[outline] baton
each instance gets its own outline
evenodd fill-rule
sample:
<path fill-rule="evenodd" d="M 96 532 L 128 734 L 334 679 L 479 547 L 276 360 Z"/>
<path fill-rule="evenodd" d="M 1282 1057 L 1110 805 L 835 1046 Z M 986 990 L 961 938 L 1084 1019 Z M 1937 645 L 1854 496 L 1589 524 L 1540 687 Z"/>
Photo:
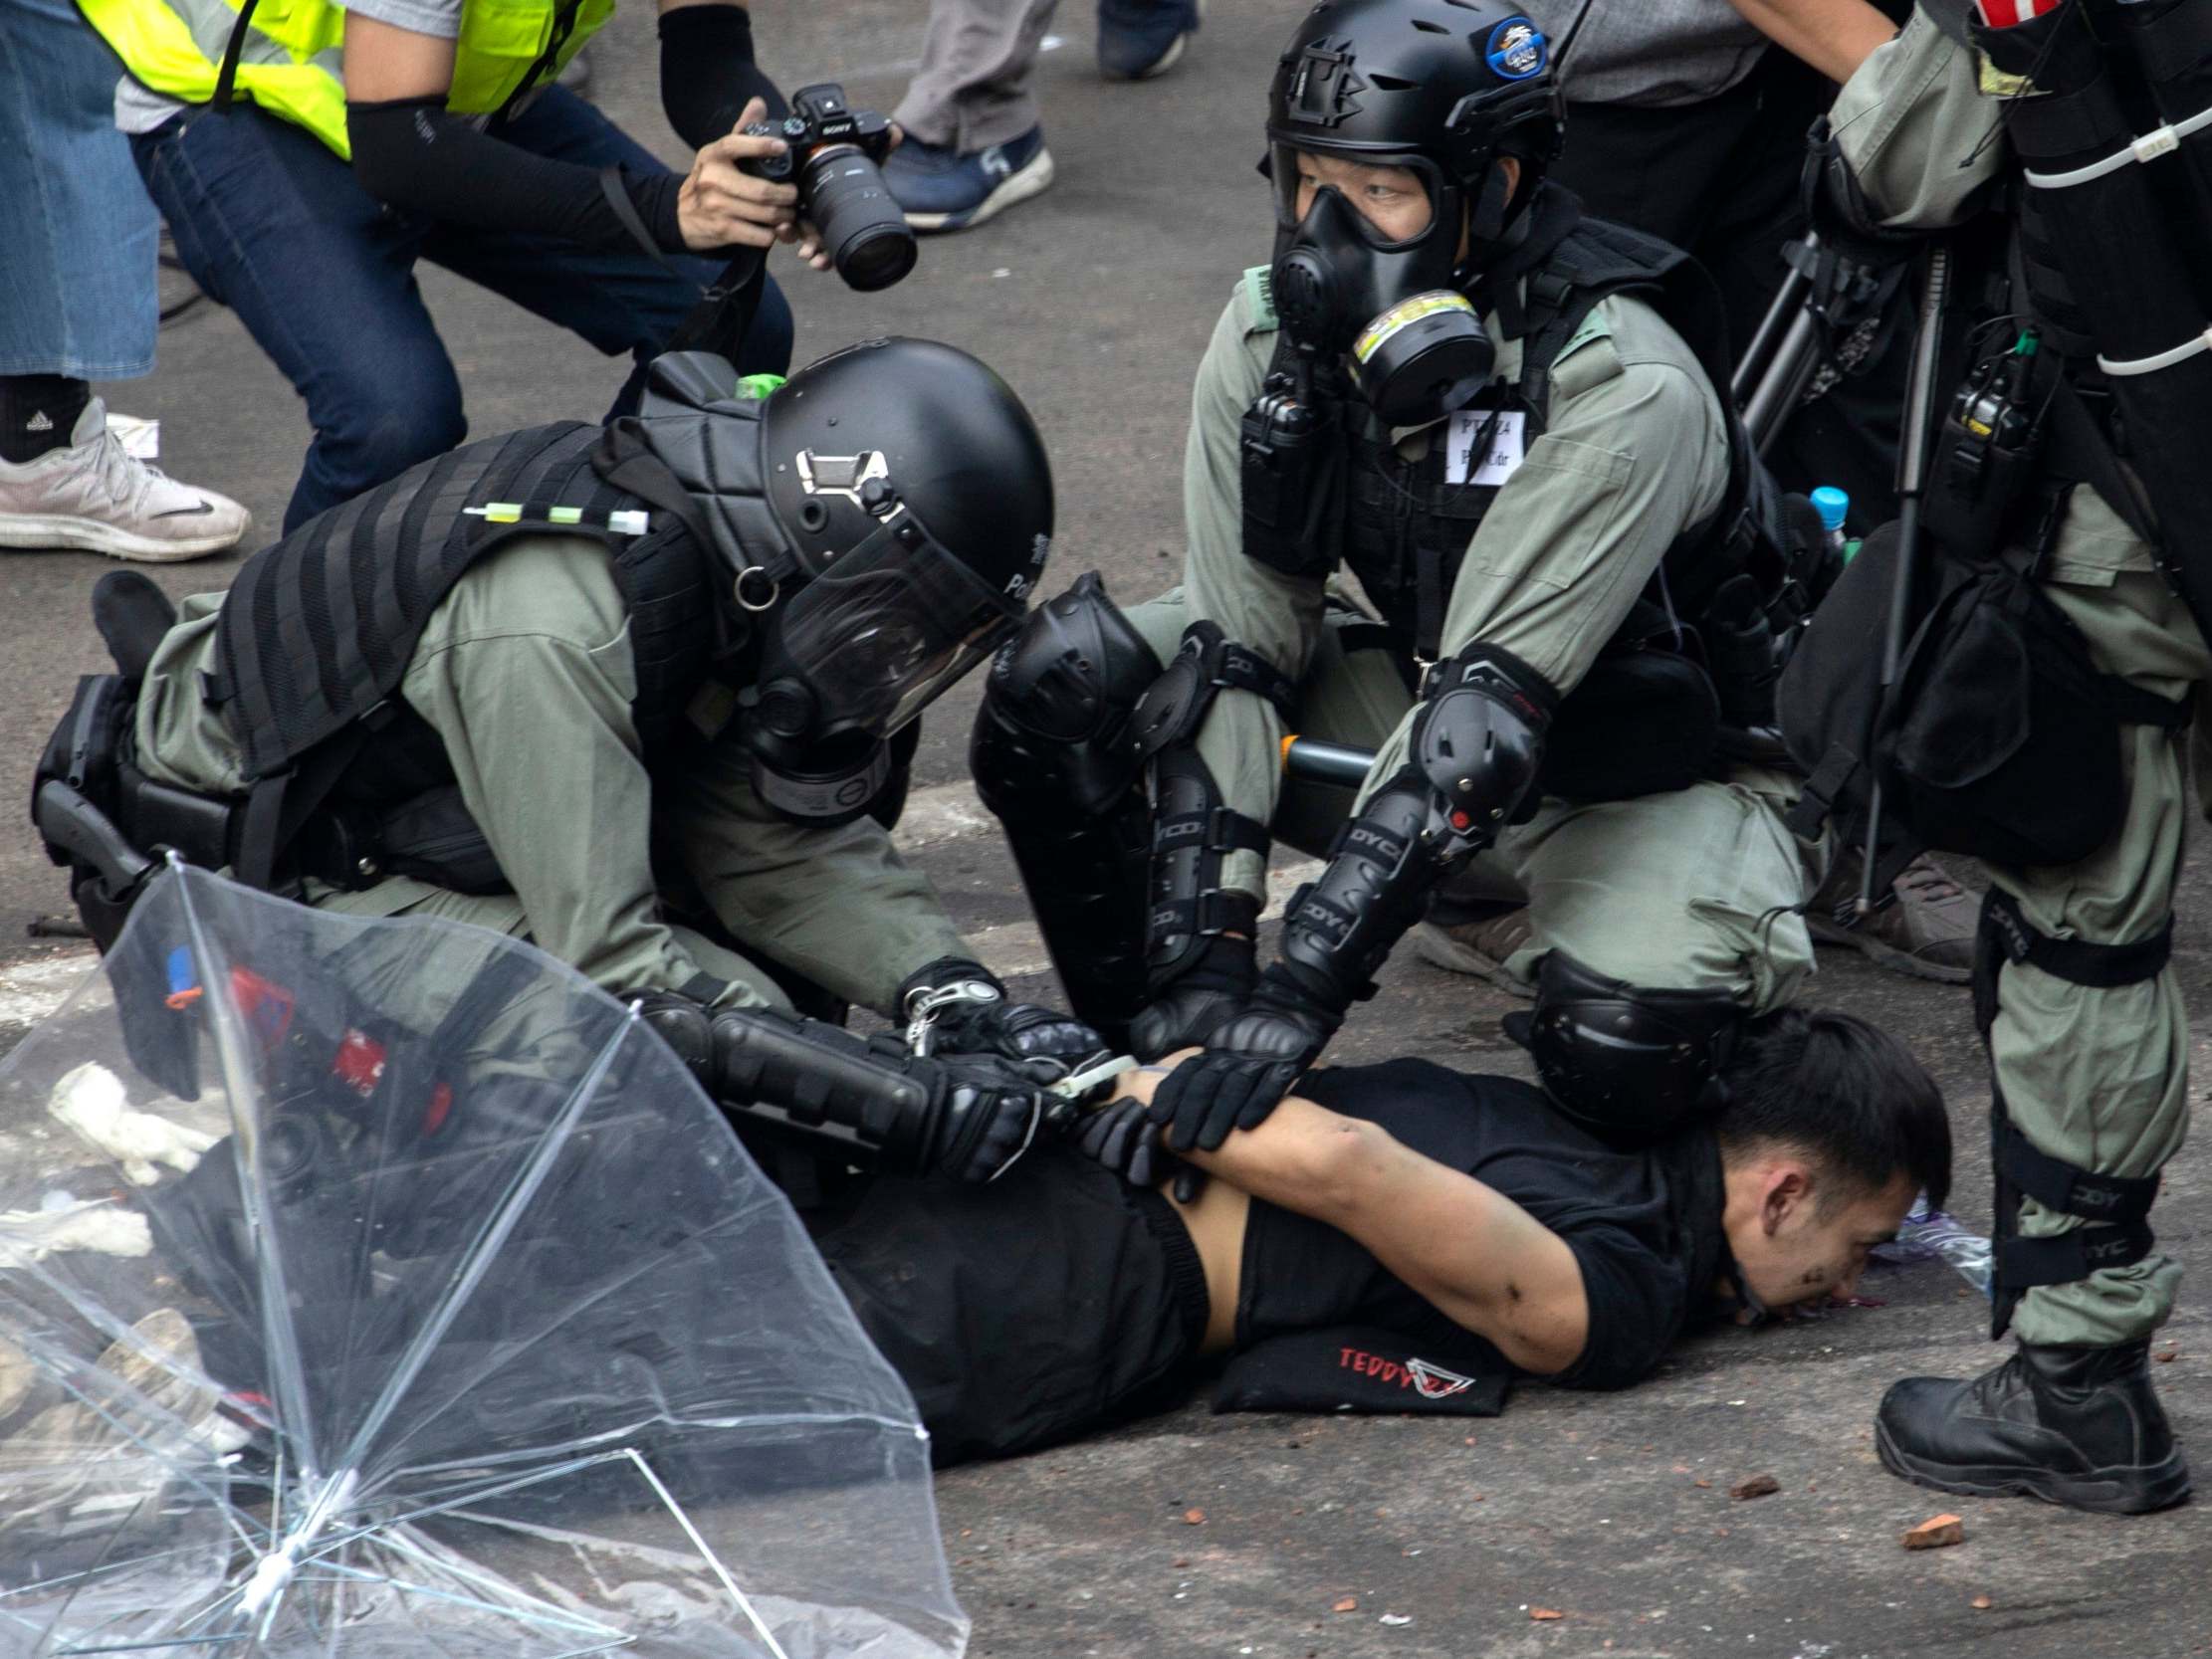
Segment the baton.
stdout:
<path fill-rule="evenodd" d="M 1297 780 L 1356 789 L 1363 784 L 1376 758 L 1376 751 L 1292 735 L 1283 738 L 1281 759 L 1284 776 Z"/>

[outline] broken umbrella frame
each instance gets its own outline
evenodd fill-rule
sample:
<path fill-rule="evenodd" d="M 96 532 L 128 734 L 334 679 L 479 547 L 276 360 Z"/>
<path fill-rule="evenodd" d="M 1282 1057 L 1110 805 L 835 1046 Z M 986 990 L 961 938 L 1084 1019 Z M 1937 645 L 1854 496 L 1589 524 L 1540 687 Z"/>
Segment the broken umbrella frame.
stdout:
<path fill-rule="evenodd" d="M 456 924 L 334 918 L 178 866 L 154 880 L 98 975 L 0 1065 L 0 1657 L 117 1653 L 561 1659 L 614 1651 L 738 1659 L 960 1655 L 969 1629 L 950 1588 L 931 1500 L 927 1444 L 904 1386 L 865 1339 L 788 1206 L 754 1166 L 679 1061 L 628 1011 L 529 945 Z"/>

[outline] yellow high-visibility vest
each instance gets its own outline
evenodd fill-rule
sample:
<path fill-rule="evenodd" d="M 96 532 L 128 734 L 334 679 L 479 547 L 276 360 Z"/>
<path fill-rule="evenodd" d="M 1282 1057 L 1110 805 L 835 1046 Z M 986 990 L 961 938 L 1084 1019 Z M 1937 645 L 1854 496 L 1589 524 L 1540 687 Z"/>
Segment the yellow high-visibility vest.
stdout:
<path fill-rule="evenodd" d="M 236 54 L 228 95 L 310 129 L 340 157 L 349 157 L 341 70 L 343 7 L 329 0 L 242 0 L 242 9 L 223 0 L 79 0 L 84 14 L 120 57 L 130 76 L 154 92 L 186 104 L 216 103 L 227 55 Z M 614 0 L 464 0 L 449 110 L 470 115 L 497 113 L 522 92 L 548 84 L 613 12 Z"/>

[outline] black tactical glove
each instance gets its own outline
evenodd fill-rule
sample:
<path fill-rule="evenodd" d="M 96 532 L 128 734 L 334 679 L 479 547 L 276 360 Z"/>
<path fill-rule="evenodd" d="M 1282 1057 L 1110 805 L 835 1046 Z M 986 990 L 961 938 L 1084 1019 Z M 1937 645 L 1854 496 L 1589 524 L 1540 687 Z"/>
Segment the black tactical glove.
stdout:
<path fill-rule="evenodd" d="M 1219 935 L 1209 938 L 1194 964 L 1158 990 L 1153 1001 L 1132 1022 L 1130 1030 L 1131 1053 L 1148 1062 L 1178 1050 L 1207 1043 L 1220 1026 L 1249 1005 L 1258 977 L 1254 943 L 1250 939 Z"/>
<path fill-rule="evenodd" d="M 989 1182 L 1005 1173 L 1028 1149 L 1036 1136 L 1048 1097 L 1045 1084 L 1026 1074 L 1031 1068 L 967 1062 L 954 1056 L 939 1056 L 913 1063 L 935 1082 L 934 1116 L 928 1133 L 916 1145 L 915 1172 L 940 1174 L 968 1182 Z"/>
<path fill-rule="evenodd" d="M 944 958 L 920 970 L 900 987 L 900 1007 L 907 1019 L 910 1044 L 923 1054 L 993 1055 L 1016 1062 L 1049 1061 L 1070 1072 L 1108 1052 L 1106 1042 L 1095 1030 L 1070 1016 L 1036 1004 L 1007 1002 L 1001 983 L 979 964 L 960 958 Z"/>
<path fill-rule="evenodd" d="M 1152 1188 L 1177 1162 L 1161 1145 L 1163 1130 L 1148 1117 L 1146 1104 L 1133 1096 L 1114 1101 L 1086 1116 L 1075 1140 L 1080 1152 L 1134 1185 Z"/>
<path fill-rule="evenodd" d="M 1268 967 L 1247 1010 L 1219 1027 L 1204 1052 L 1183 1063 L 1161 1085 L 1148 1111 L 1153 1122 L 1167 1126 L 1166 1143 L 1174 1150 L 1217 1150 L 1232 1130 L 1251 1130 L 1263 1122 L 1295 1082 L 1312 1064 L 1341 1023 L 1342 1014 L 1319 1003 L 1282 964 Z"/>
<path fill-rule="evenodd" d="M 721 1009 L 708 1018 L 713 1055 L 710 1091 L 725 1111 L 743 1116 L 763 1108 L 800 1129 L 832 1124 L 877 1152 L 880 1167 L 897 1173 L 946 1175 L 974 1182 L 995 1179 L 1020 1157 L 1039 1130 L 1059 1068 L 1050 1062 L 1013 1062 L 990 1057 L 916 1056 L 892 1033 L 863 1037 L 825 1023 L 766 1009 Z"/>
<path fill-rule="evenodd" d="M 712 1094 L 715 1085 L 714 1046 L 710 1013 L 700 1001 L 677 992 L 655 991 L 633 998 L 631 1004 L 645 1024 L 661 1037 Z"/>

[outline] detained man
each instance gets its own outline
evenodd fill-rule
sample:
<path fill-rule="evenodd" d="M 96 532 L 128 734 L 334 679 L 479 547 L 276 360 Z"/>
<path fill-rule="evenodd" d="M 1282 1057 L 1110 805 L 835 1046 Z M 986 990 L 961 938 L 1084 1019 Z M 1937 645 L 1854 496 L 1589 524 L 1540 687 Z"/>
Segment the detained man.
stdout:
<path fill-rule="evenodd" d="M 1747 1022 L 1722 1073 L 1721 1106 L 1664 1141 L 1633 1151 L 1598 1139 L 1529 1084 L 1411 1060 L 1312 1072 L 1264 1123 L 1179 1155 L 1207 1177 L 1186 1203 L 1148 1105 L 1168 1068 L 1142 1069 L 1065 1143 L 1036 1151 L 1014 1177 L 986 1186 L 885 1178 L 818 1228 L 817 1244 L 868 1333 L 913 1388 L 939 1464 L 1023 1452 L 1180 1402 L 1198 1377 L 1220 1368 L 1217 1408 L 1494 1411 L 1517 1376 L 1578 1388 L 1620 1388 L 1648 1375 L 1682 1334 L 1715 1319 L 1754 1317 L 1850 1293 L 1876 1245 L 1891 1237 L 1918 1190 L 1941 1203 L 1952 1166 L 1949 1129 L 1938 1087 L 1896 1039 L 1847 1014 L 1788 1009 Z"/>

